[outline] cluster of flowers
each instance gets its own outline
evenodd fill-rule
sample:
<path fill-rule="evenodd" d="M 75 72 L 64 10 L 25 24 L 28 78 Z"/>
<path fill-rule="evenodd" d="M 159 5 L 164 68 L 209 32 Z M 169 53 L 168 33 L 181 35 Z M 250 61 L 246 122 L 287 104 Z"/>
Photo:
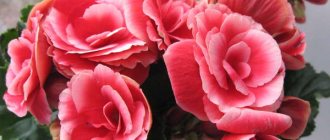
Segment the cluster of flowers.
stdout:
<path fill-rule="evenodd" d="M 295 25 L 295 18 L 290 3 L 286 0 L 111 0 L 44 0 L 33 8 L 29 15 L 26 27 L 19 38 L 11 41 L 8 47 L 8 53 L 11 59 L 6 78 L 7 91 L 4 96 L 8 109 L 21 117 L 29 112 L 42 124 L 49 124 L 51 120 L 52 108 L 59 111 L 58 117 L 60 122 L 60 140 L 73 139 L 146 139 L 152 123 L 151 110 L 140 86 L 148 76 L 149 66 L 160 59 L 164 59 L 176 101 L 179 107 L 200 119 L 215 124 L 218 131 L 225 132 L 221 139 L 275 139 L 279 136 L 288 139 L 298 139 L 304 130 L 310 113 L 309 103 L 295 97 L 284 97 L 283 86 L 286 69 L 295 70 L 303 68 L 305 64 L 303 54 L 305 47 L 305 36 Z"/>

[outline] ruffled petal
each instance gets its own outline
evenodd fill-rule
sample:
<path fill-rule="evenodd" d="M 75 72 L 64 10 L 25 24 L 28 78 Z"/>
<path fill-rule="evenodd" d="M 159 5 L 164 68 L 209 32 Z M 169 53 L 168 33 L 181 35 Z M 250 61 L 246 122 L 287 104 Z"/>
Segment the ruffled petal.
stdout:
<path fill-rule="evenodd" d="M 242 134 L 242 133 L 253 134 L 259 133 L 266 134 L 277 135 L 282 133 L 286 130 L 292 125 L 292 121 L 290 117 L 282 114 L 270 112 L 254 110 L 250 109 L 240 109 L 234 108 L 227 112 L 226 112 L 219 122 L 217 124 L 217 128 L 221 130 L 233 133 L 237 133 Z"/>
<path fill-rule="evenodd" d="M 198 66 L 194 58 L 193 49 L 194 42 L 190 40 L 185 40 L 187 41 L 182 41 L 171 45 L 165 53 L 164 55 L 164 59 L 167 69 L 176 100 L 177 104 L 182 108 L 187 111 L 192 113 L 200 119 L 202 120 L 206 120 L 206 115 L 204 111 L 203 104 L 203 97 L 205 94 L 202 88 L 202 82 L 199 73 Z"/>

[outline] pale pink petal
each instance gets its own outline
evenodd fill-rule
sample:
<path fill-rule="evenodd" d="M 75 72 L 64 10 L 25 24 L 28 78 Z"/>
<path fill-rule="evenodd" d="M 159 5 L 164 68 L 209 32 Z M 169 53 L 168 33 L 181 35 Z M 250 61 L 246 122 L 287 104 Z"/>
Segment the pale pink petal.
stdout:
<path fill-rule="evenodd" d="M 25 102 L 23 102 L 24 98 L 22 95 L 12 95 L 6 92 L 3 97 L 3 99 L 6 103 L 7 109 L 12 112 L 14 112 L 17 116 L 22 117 L 26 115 L 28 110 L 27 111 L 27 106 Z"/>
<path fill-rule="evenodd" d="M 220 111 L 217 105 L 216 105 L 209 101 L 209 99 L 205 96 L 203 97 L 204 109 L 207 116 L 210 121 L 210 122 L 215 123 L 217 123 L 221 118 L 224 114 L 221 112 Z"/>
<path fill-rule="evenodd" d="M 279 99 L 280 99 L 283 94 L 282 89 L 283 91 L 284 79 L 285 73 L 284 68 L 279 71 L 279 72 L 274 78 L 271 82 L 269 82 L 262 86 L 255 88 L 250 88 L 251 91 L 255 94 L 256 98 L 256 100 L 253 106 L 256 107 L 261 107 L 274 104 Z"/>
<path fill-rule="evenodd" d="M 251 68 L 251 72 L 250 76 L 245 79 L 244 80 L 247 85 L 251 87 L 254 87 L 261 86 L 266 83 L 272 80 L 278 72 L 282 64 L 281 57 L 281 52 L 275 40 L 270 35 L 260 31 L 254 30 L 249 30 L 243 38 L 238 37 L 237 39 L 244 42 L 245 43 L 250 47 L 251 51 L 251 55 L 249 61 L 247 62 L 250 66 Z"/>

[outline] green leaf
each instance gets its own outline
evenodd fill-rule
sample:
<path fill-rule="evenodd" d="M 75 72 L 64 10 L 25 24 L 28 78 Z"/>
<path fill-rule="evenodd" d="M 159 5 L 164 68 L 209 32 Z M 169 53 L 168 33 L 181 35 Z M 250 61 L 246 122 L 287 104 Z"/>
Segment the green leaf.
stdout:
<path fill-rule="evenodd" d="M 28 18 L 29 14 L 33 7 L 33 5 L 29 5 L 27 6 L 21 10 L 21 18 L 20 16 L 21 21 L 26 22 Z"/>
<path fill-rule="evenodd" d="M 2 137 L 5 139 L 23 139 L 27 137 L 37 129 L 36 125 L 35 125 L 33 120 L 30 118 L 27 118 L 20 120 L 13 124 L 14 125 L 9 126 L 4 129 L 1 130 Z"/>
<path fill-rule="evenodd" d="M 319 97 L 330 97 L 330 79 L 329 75 L 323 72 L 319 73 L 316 72 L 310 64 L 307 64 L 305 68 L 301 70 L 297 71 L 288 71 L 286 72 L 285 83 L 284 88 L 286 97 L 287 96 L 295 96 L 310 102 L 311 108 L 311 115 L 304 133 L 303 136 L 306 136 L 311 134 L 315 127 L 315 122 L 314 120 L 318 113 L 319 103 L 317 99 Z"/>
<path fill-rule="evenodd" d="M 12 113 L 7 110 L 5 105 L 1 105 L 0 108 L 0 119 L 1 117 L 0 126 L 0 136 L 5 140 L 44 140 L 51 139 L 49 131 L 47 126 L 43 126 L 39 125 L 38 124 L 35 119 L 31 116 L 25 116 L 27 117 L 20 118 L 16 116 Z"/>

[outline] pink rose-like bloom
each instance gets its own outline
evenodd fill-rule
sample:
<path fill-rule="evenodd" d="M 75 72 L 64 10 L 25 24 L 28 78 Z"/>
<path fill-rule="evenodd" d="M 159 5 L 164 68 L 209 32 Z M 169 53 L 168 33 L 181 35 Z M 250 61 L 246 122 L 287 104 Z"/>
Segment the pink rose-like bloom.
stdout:
<path fill-rule="evenodd" d="M 305 34 L 298 30 L 295 25 L 294 16 L 290 3 L 286 0 L 233 0 L 217 0 L 220 3 L 225 5 L 234 12 L 249 16 L 262 25 L 265 30 L 275 38 L 279 45 L 282 54 L 283 60 L 287 69 L 295 70 L 304 68 L 305 62 L 303 55 L 306 47 Z M 217 1 L 215 0 L 210 2 L 212 2 Z"/>
<path fill-rule="evenodd" d="M 126 75 L 136 80 L 141 83 L 147 77 L 149 65 L 155 61 L 157 57 L 157 50 L 156 46 L 139 39 L 131 34 L 126 25 L 126 20 L 124 16 L 123 2 L 116 0 L 87 0 L 83 1 L 79 0 L 54 0 L 49 14 L 46 18 L 44 25 L 45 31 L 53 44 L 49 52 L 53 59 L 58 71 L 67 77 L 71 77 L 75 73 L 87 69 L 92 69 L 99 63 L 109 66 L 116 71 Z"/>
<path fill-rule="evenodd" d="M 94 71 L 90 70 L 82 71 L 73 76 L 71 80 L 68 84 L 68 88 L 63 91 L 60 96 L 59 109 L 59 114 L 58 116 L 61 122 L 60 139 L 67 140 L 101 139 L 108 140 L 116 139 L 129 140 L 145 140 L 150 129 L 151 125 L 151 112 L 147 101 L 142 91 L 137 83 L 133 80 L 127 77 L 114 72 L 108 67 L 101 65 L 97 65 Z"/>
<path fill-rule="evenodd" d="M 17 116 L 22 117 L 26 115 L 28 111 L 37 119 L 39 123 L 44 124 L 50 123 L 51 115 L 51 110 L 47 101 L 46 95 L 45 91 L 43 87 L 51 68 L 51 59 L 47 55 L 47 50 L 50 45 L 48 43 L 40 24 L 43 19 L 43 14 L 39 12 L 42 12 L 47 9 L 47 5 L 48 5 L 50 1 L 44 1 L 36 6 L 32 11 L 28 19 L 27 29 L 24 29 L 20 37 L 11 41 L 8 46 L 8 53 L 11 59 L 6 76 L 6 85 L 8 89 L 4 95 L 3 99 L 5 100 L 8 110 L 14 112 Z"/>
<path fill-rule="evenodd" d="M 217 124 L 218 129 L 234 133 L 241 133 L 241 132 L 253 134 L 257 133 L 274 134 L 279 134 L 291 126 L 291 120 L 288 116 L 267 111 L 276 111 L 273 109 L 265 109 L 277 105 L 278 100 L 283 96 L 284 69 L 281 56 L 281 52 L 275 40 L 262 29 L 261 25 L 256 23 L 251 18 L 236 13 L 232 13 L 225 5 L 218 4 L 212 5 L 207 5 L 201 4 L 193 9 L 188 16 L 188 24 L 192 29 L 194 39 L 181 41 L 170 46 L 164 55 L 165 62 L 177 104 L 186 111 L 190 112 L 202 120 L 208 120 Z M 231 119 L 230 118 L 238 115 L 242 114 L 241 118 Z M 255 110 L 249 109 L 233 110 L 236 108 L 246 108 L 254 108 Z M 245 124 L 243 128 L 241 124 Z"/>
<path fill-rule="evenodd" d="M 133 4 L 131 0 L 126 0 L 127 10 L 126 12 L 128 17 L 127 19 L 130 21 L 128 25 L 129 29 L 131 28 L 132 32 L 138 36 L 145 39 L 150 40 L 157 43 L 160 50 L 165 50 L 168 46 L 174 42 L 185 39 L 193 37 L 186 25 L 186 20 L 188 12 L 195 4 L 195 1 L 191 0 L 135 0 Z M 133 30 L 138 28 L 142 30 Z"/>

